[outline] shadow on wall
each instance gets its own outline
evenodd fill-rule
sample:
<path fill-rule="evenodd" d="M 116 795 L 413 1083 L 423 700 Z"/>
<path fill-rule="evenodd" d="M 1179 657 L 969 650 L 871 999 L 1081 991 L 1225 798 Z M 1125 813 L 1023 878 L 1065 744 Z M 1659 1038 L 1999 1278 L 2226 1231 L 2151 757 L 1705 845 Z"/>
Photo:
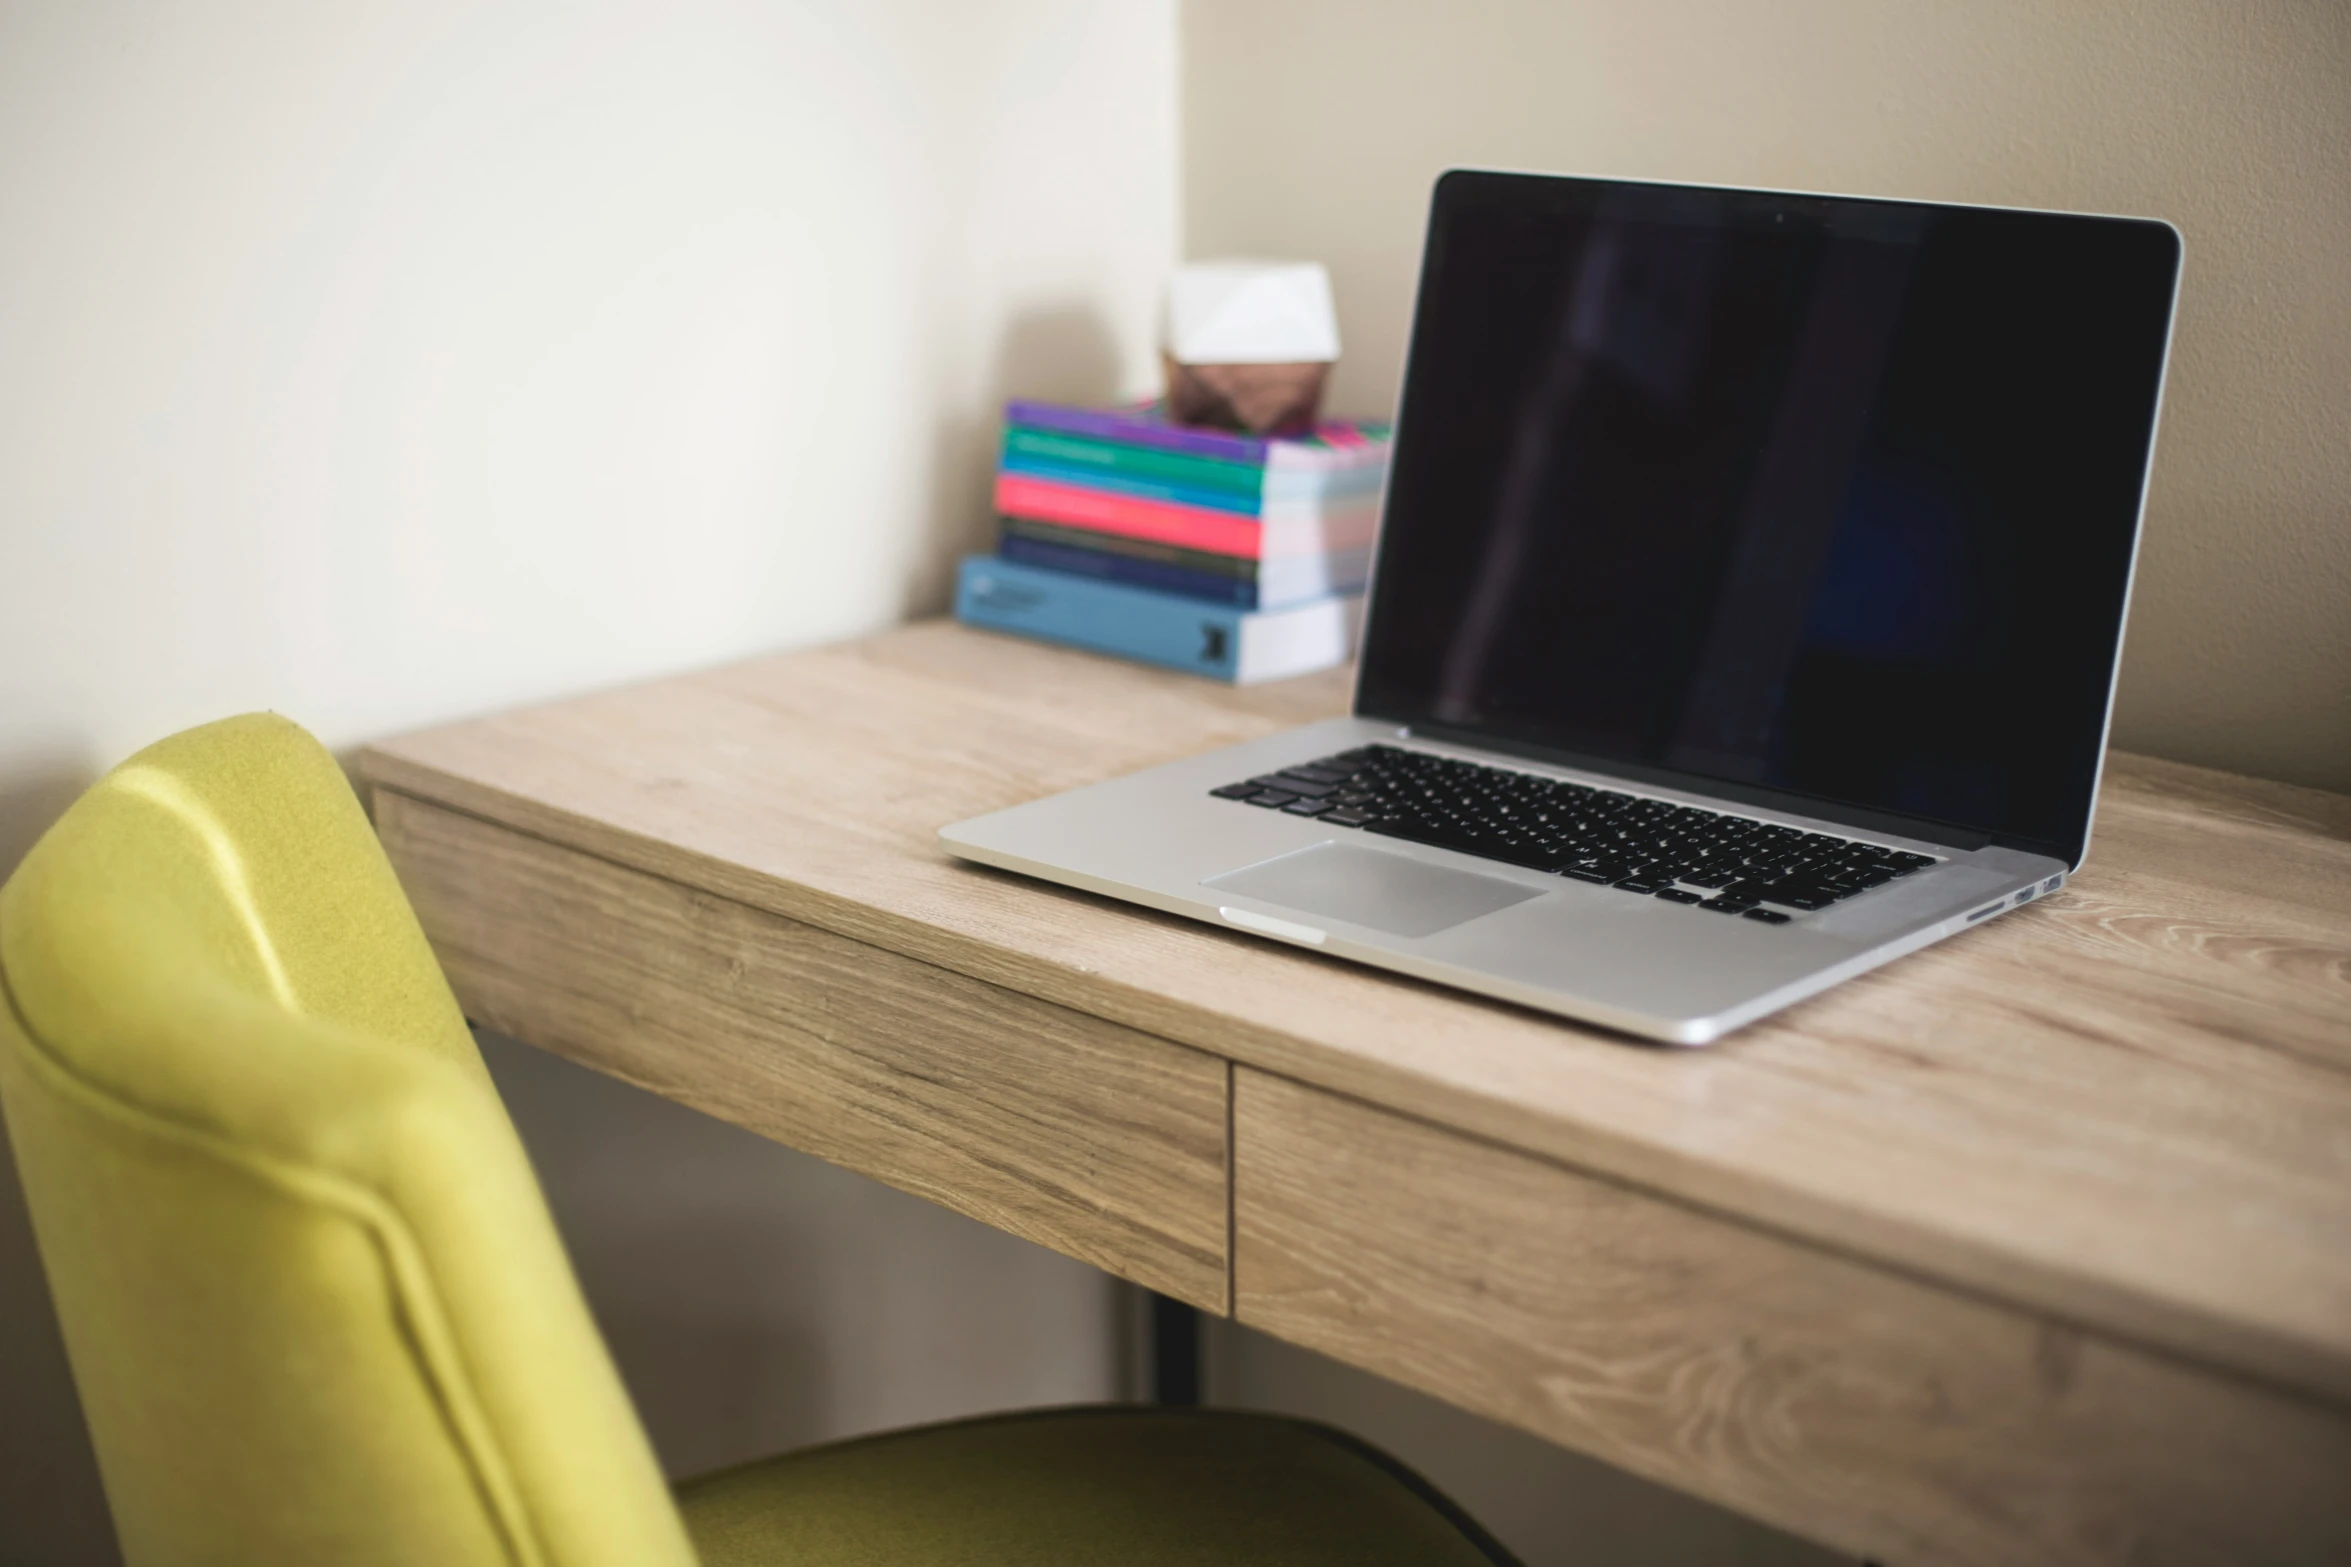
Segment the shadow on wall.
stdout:
<path fill-rule="evenodd" d="M 108 1567 L 119 1561 L 111 1524 L 4 1128 L 0 1128 L 0 1561 Z"/>
<path fill-rule="evenodd" d="M 75 1563 L 98 1567 L 118 1561 L 112 1530 L 4 1128 L 0 1128 L 0 1391 L 0 1561 Z M 0 881 L 4 881 L 39 837 L 92 782 L 96 771 L 83 759 L 56 753 L 0 773 Z"/>
<path fill-rule="evenodd" d="M 1119 393 L 1120 359 L 1116 338 L 1101 313 L 1092 306 L 1072 303 L 1033 308 L 1014 317 L 1002 336 L 978 409 L 953 411 L 935 425 L 929 527 L 903 602 L 910 618 L 944 611 L 951 601 L 954 564 L 965 554 L 990 548 L 994 540 L 994 516 L 989 497 L 1004 399 L 1015 396 L 1081 404 L 1111 402 Z"/>
<path fill-rule="evenodd" d="M 36 751 L 32 760 L 0 769 L 0 882 L 4 882 L 39 837 L 96 778 L 96 770 L 83 756 L 59 754 L 43 755 Z"/>

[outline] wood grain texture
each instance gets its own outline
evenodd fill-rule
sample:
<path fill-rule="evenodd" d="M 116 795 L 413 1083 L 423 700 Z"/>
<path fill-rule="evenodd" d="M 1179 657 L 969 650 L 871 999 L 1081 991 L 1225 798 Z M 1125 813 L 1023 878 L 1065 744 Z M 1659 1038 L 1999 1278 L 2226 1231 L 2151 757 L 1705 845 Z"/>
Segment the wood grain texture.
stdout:
<path fill-rule="evenodd" d="M 376 746 L 361 763 L 371 779 L 664 878 L 1072 1009 L 1412 1114 L 1847 1254 L 2284 1387 L 2351 1402 L 2351 809 L 2334 797 L 2121 755 L 2111 759 L 2089 864 L 2066 891 L 1819 997 L 1702 1052 L 1669 1051 L 1212 928 L 953 862 L 933 836 L 946 822 L 1345 710 L 1341 674 L 1243 691 L 938 623 L 426 732 Z"/>
<path fill-rule="evenodd" d="M 1903 1565 L 2319 1563 L 2351 1562 L 2351 1413 L 2180 1367 L 2166 1358 L 1954 1292 L 1245 1067 L 1235 1082 L 1235 1315 L 1241 1321 L 1846 1551 Z"/>
<path fill-rule="evenodd" d="M 376 798 L 378 829 L 468 1015 L 479 1022 L 1216 1313 L 1227 1309 L 1227 1064 L 1182 1046 L 385 791 Z"/>

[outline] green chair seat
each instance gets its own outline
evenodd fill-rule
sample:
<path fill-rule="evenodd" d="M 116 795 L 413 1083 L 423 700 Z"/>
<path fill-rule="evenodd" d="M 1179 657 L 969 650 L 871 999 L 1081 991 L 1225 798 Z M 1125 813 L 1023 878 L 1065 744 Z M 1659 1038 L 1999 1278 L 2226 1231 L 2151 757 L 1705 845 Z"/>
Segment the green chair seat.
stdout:
<path fill-rule="evenodd" d="M 685 1483 L 676 1496 L 704 1567 L 964 1567 L 975 1562 L 1023 1567 L 1240 1567 L 1488 1567 L 1511 1559 L 1439 1492 L 1381 1452 L 1325 1426 L 1278 1417 L 1223 1411 L 1109 1407 L 1019 1413 L 890 1433 L 777 1457 Z"/>
<path fill-rule="evenodd" d="M 253 714 L 153 745 L 92 786 L 0 888 L 0 1100 L 121 1546 L 128 1567 L 693 1567 L 957 1563 L 1475 1563 L 1500 1559 L 1469 1523 L 1406 1472 L 1338 1434 L 1274 1418 L 1105 1409 L 966 1422 L 806 1451 L 669 1489 L 596 1331 L 527 1161 L 433 954 L 357 801 L 330 755 L 290 722 Z"/>

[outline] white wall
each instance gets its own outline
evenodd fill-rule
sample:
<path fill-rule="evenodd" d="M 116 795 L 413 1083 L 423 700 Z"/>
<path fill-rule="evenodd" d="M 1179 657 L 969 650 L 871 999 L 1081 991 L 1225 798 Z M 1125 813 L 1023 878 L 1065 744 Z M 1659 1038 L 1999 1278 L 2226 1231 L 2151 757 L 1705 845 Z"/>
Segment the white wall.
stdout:
<path fill-rule="evenodd" d="M 943 602 L 951 554 L 986 535 L 987 440 L 1005 391 L 1097 397 L 1149 384 L 1152 300 L 1177 244 L 1174 0 L 283 0 L 5 2 L 0 5 L 0 872 L 94 772 L 173 729 L 248 708 L 279 708 L 339 748 L 397 729 L 878 627 Z M 1099 1313 L 1099 1279 L 980 1230 L 948 1243 L 929 1212 L 839 1194 L 837 1223 L 808 1218 L 838 1180 L 720 1142 L 693 1156 L 705 1209 L 809 1248 L 768 1329 L 737 1293 L 702 1351 L 828 1364 L 828 1333 L 875 1321 L 874 1290 L 896 1302 L 890 1335 L 858 1338 L 870 1374 L 849 1391 L 771 1377 L 774 1404 L 738 1409 L 724 1435 L 677 1438 L 688 1461 L 779 1432 L 802 1436 L 921 1411 L 948 1345 L 979 1345 L 995 1368 L 940 1398 L 1064 1397 L 1110 1373 L 1080 1335 L 1054 1355 L 987 1335 L 992 1311 Z M 12 1179 L 0 1180 L 0 1560 L 86 1560 L 92 1493 L 36 1281 Z M 634 1219 L 601 1199 L 642 1128 L 611 1100 L 572 1094 L 566 1119 L 538 1114 L 557 1089 L 525 1066 L 509 1076 L 520 1120 L 608 1154 L 550 1163 L 555 1200 L 603 1275 Z M 714 1255 L 674 1276 L 677 1300 L 715 1299 L 774 1270 Z"/>
<path fill-rule="evenodd" d="M 170 6 L 71 1 L 0 8 L 0 766 L 98 767 L 172 728 L 247 707 L 278 706 L 334 744 L 450 716 L 879 626 L 941 598 L 946 545 L 981 528 L 984 462 L 973 444 L 1007 379 L 1100 391 L 1148 379 L 1149 305 L 1175 241 L 1172 6 L 1099 0 L 278 4 L 241 0 Z"/>
<path fill-rule="evenodd" d="M 1430 181 L 1451 163 L 2154 214 L 2176 221 L 2187 237 L 2181 309 L 2114 732 L 2118 745 L 2338 790 L 2351 789 L 2351 11 L 2345 0 L 1640 0 L 1284 0 L 1185 0 L 1185 239 L 1196 253 L 1315 256 L 1333 267 L 1346 349 L 1334 396 L 1357 411 L 1392 406 Z"/>

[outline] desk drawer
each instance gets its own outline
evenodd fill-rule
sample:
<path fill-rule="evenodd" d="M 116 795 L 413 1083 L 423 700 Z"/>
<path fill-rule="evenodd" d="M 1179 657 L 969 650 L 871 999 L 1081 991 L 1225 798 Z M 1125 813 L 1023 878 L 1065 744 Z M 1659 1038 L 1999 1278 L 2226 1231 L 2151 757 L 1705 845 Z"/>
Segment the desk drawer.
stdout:
<path fill-rule="evenodd" d="M 1212 1311 L 1226 1310 L 1226 1064 L 1200 1052 L 379 788 L 377 828 L 470 1019 Z"/>
<path fill-rule="evenodd" d="M 1235 1071 L 1235 1317 L 1251 1325 L 1824 1543 L 1892 1564 L 2351 1562 L 2351 1420 L 2343 1411 L 2202 1370 L 1244 1067 Z"/>

